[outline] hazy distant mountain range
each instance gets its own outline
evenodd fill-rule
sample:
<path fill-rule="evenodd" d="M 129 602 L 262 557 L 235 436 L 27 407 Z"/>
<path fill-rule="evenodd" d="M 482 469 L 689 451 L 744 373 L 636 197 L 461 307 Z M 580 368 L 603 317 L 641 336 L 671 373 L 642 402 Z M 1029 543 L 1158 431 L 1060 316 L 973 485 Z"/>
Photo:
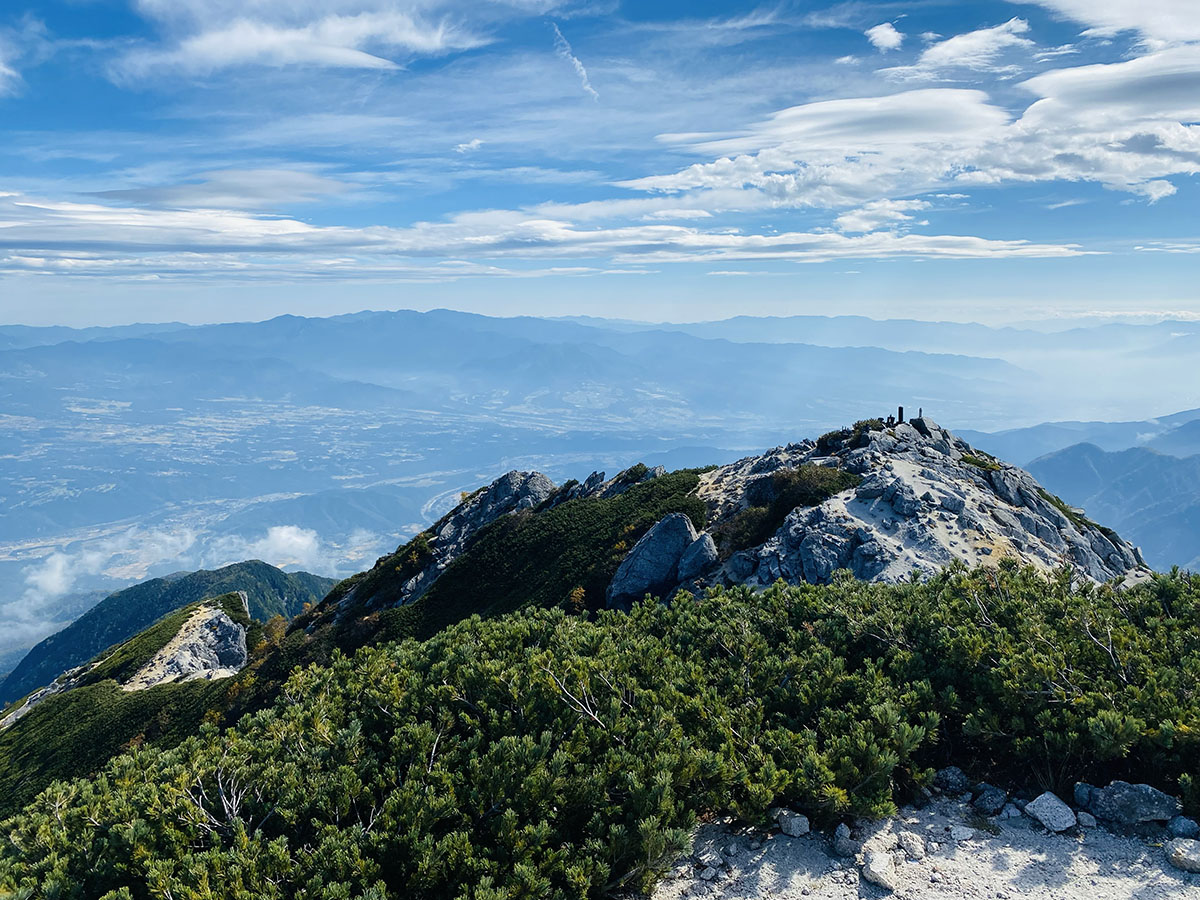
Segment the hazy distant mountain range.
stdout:
<path fill-rule="evenodd" d="M 1193 409 L 1166 416 L 1141 421 L 1119 422 L 1050 422 L 1028 427 L 988 433 L 966 429 L 961 430 L 964 438 L 995 454 L 1024 465 L 1041 456 L 1081 443 L 1092 444 L 1103 450 L 1121 450 L 1133 447 L 1144 447 L 1174 456 L 1183 457 L 1200 454 L 1200 409 Z"/>
<path fill-rule="evenodd" d="M 655 325 L 592 319 L 495 318 L 441 310 L 366 313 L 322 319 L 286 316 L 264 322 L 193 327 L 176 323 L 83 329 L 0 326 L 0 423 L 5 445 L 0 494 L 0 660 L 28 647 L 95 601 L 86 591 L 112 591 L 147 577 L 184 569 L 211 568 L 253 557 L 330 576 L 359 570 L 457 502 L 458 493 L 511 468 L 537 468 L 560 480 L 642 461 L 675 467 L 727 462 L 753 449 L 792 441 L 905 404 L 913 415 L 919 407 L 981 446 L 1019 464 L 1085 440 L 1112 451 L 1142 445 L 1177 454 L 1196 452 L 1200 414 L 1146 420 L 1145 396 L 1163 410 L 1200 407 L 1190 347 L 1200 327 L 1186 322 L 1106 325 L 1052 332 L 906 320 L 881 322 L 855 317 L 734 318 L 721 322 Z M 1102 422 L 1012 428 L 1072 417 Z"/>

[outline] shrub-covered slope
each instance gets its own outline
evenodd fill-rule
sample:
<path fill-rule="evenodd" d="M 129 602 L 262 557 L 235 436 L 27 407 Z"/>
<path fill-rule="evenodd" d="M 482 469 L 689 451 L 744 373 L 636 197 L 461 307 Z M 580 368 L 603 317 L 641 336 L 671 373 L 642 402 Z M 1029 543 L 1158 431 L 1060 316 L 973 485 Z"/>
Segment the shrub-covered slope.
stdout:
<path fill-rule="evenodd" d="M 107 597 L 69 626 L 37 644 L 0 685 L 0 703 L 11 702 L 52 681 L 65 671 L 87 661 L 111 646 L 126 641 L 168 613 L 204 599 L 235 591 L 246 592 L 252 617 L 263 622 L 279 614 L 291 620 L 306 604 L 319 602 L 334 584 L 333 580 L 303 572 L 288 573 L 260 561 L 252 560 L 213 570 L 204 570 L 169 578 L 156 578 L 117 592 Z"/>
<path fill-rule="evenodd" d="M 685 470 L 639 482 L 614 496 L 578 498 L 558 503 L 553 495 L 540 507 L 513 511 L 484 526 L 457 556 L 453 557 L 416 602 L 381 614 L 386 638 L 428 637 L 441 628 L 474 614 L 489 616 L 528 606 L 569 608 L 575 612 L 602 608 L 606 589 L 626 553 L 658 520 L 671 513 L 684 512 L 701 528 L 706 516 L 705 504 L 693 494 L 700 480 L 695 472 Z M 437 525 L 381 561 L 370 571 L 340 584 L 322 606 L 295 623 L 304 628 L 363 612 L 356 598 L 391 598 L 400 594 L 400 587 L 420 566 Z M 354 592 L 347 602 L 342 599 L 351 588 Z"/>
<path fill-rule="evenodd" d="M 0 813 L 9 813 L 55 779 L 93 773 L 115 754 L 135 743 L 164 741 L 171 745 L 196 732 L 203 720 L 222 703 L 230 681 L 192 681 L 129 692 L 120 688 L 178 634 L 181 628 L 202 605 L 212 605 L 249 631 L 248 643 L 259 643 L 262 629 L 249 620 L 239 594 L 228 594 L 176 610 L 129 640 L 112 648 L 70 677 L 62 692 L 47 696 L 0 733 Z"/>
<path fill-rule="evenodd" d="M 840 578 L 828 586 L 777 586 L 757 595 L 743 588 L 582 619 L 558 610 L 526 610 L 487 620 L 469 618 L 429 639 L 375 647 L 294 673 L 280 702 L 224 731 L 211 726 L 171 750 L 137 747 L 92 780 L 55 784 L 1 829 L 0 888 L 22 896 L 109 897 L 447 898 L 590 897 L 646 885 L 684 843 L 685 830 L 697 815 L 724 811 L 759 819 L 771 804 L 787 802 L 823 821 L 886 812 L 935 766 L 952 759 L 981 777 L 1019 779 L 1062 790 L 1078 779 L 1128 778 L 1182 791 L 1193 808 L 1200 738 L 1200 579 L 1164 575 L 1126 591 L 1073 580 L 1067 571 L 1047 576 L 1007 561 L 997 568 L 966 571 L 957 565 L 921 584 L 867 584 Z"/>

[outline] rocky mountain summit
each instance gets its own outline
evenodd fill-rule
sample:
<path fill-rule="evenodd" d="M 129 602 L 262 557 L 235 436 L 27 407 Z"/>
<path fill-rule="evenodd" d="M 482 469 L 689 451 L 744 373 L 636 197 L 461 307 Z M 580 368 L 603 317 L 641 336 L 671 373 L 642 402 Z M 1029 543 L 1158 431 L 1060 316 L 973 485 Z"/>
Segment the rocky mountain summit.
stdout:
<path fill-rule="evenodd" d="M 1046 570 L 1067 563 L 1096 582 L 1145 575 L 1147 568 L 1137 549 L 1046 492 L 1030 474 L 975 449 L 925 417 L 885 428 L 876 421 L 735 462 L 703 475 L 699 492 L 717 523 L 752 505 L 755 491 L 777 471 L 815 465 L 834 467 L 862 478 L 855 488 L 839 492 L 818 504 L 794 509 L 768 540 L 732 554 L 708 581 L 765 585 L 781 578 L 790 582 L 824 583 L 839 569 L 848 569 L 862 580 L 899 581 L 916 572 L 930 573 L 958 559 L 968 565 L 991 564 L 1007 557 Z"/>
<path fill-rule="evenodd" d="M 767 586 L 775 581 L 825 583 L 843 568 L 861 580 L 894 582 L 937 571 L 958 560 L 968 566 L 995 565 L 1006 559 L 1047 571 L 1068 564 L 1080 575 L 1098 582 L 1146 578 L 1149 571 L 1137 548 L 1043 489 L 1029 473 L 970 446 L 925 416 L 906 422 L 865 421 L 848 428 L 700 472 L 692 495 L 705 504 L 705 523 L 675 511 L 650 525 L 619 562 L 604 598 L 609 607 L 625 608 L 648 594 L 666 597 L 680 587 L 696 590 L 715 585 Z M 571 501 L 608 500 L 667 473 L 638 465 L 607 481 L 603 472 L 559 487 L 538 472 L 510 472 L 469 496 L 431 528 L 347 588 L 338 601 L 340 609 L 399 607 L 418 601 L 486 528 L 509 514 L 539 515 Z"/>

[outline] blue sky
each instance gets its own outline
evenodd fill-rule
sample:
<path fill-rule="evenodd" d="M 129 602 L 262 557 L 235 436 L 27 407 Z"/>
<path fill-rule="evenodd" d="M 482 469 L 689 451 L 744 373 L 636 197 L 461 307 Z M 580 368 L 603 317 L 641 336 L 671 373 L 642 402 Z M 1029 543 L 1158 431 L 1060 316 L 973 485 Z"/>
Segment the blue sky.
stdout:
<path fill-rule="evenodd" d="M 741 314 L 838 313 L 1000 321 L 1100 313 L 1199 315 L 1200 4 L 1170 0 L 1041 0 L 1037 2 L 753 3 L 543 0 L 9 0 L 0 11 L 0 322 L 83 324 L 149 320 L 208 321 L 379 308 L 447 306 L 495 313 L 584 314 L 678 320 Z"/>

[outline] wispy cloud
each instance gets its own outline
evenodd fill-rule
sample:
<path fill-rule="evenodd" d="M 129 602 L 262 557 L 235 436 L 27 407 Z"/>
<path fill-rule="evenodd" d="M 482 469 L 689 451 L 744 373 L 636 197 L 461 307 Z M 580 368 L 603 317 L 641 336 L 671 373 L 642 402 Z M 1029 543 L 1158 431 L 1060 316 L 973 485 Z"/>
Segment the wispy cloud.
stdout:
<path fill-rule="evenodd" d="M 556 23 L 550 23 L 553 31 L 555 49 L 559 56 L 570 63 L 579 78 L 581 86 L 585 92 L 595 100 L 599 100 L 599 94 L 591 85 L 588 73 L 582 62 L 574 53 L 570 44 L 563 35 Z"/>
<path fill-rule="evenodd" d="M 6 55 L 2 44 L 0 44 L 0 97 L 10 94 L 16 93 L 19 87 L 21 80 L 19 75 L 15 69 L 5 61 Z"/>
<path fill-rule="evenodd" d="M 873 232 L 886 227 L 892 227 L 913 221 L 912 212 L 926 210 L 932 206 L 929 202 L 921 200 L 878 200 L 869 203 L 860 208 L 843 213 L 835 219 L 835 227 L 844 232 L 855 233 Z"/>
<path fill-rule="evenodd" d="M 15 616 L 36 622 L 44 605 L 69 593 L 85 578 L 104 574 L 110 577 L 134 579 L 144 578 L 149 569 L 160 562 L 180 559 L 194 544 L 198 535 L 194 530 L 183 528 L 167 531 L 135 527 L 115 536 L 90 542 L 72 551 L 57 551 L 26 567 L 24 574 L 27 587 L 20 602 L 0 607 L 0 617 Z"/>
<path fill-rule="evenodd" d="M 96 197 L 139 205 L 182 208 L 249 209 L 273 209 L 300 203 L 309 203 L 321 198 L 345 193 L 351 188 L 347 183 L 306 171 L 293 169 L 251 169 L 247 170 L 228 170 L 203 173 L 194 181 L 165 185 L 94 192 Z"/>
<path fill-rule="evenodd" d="M 181 32 L 172 44 L 135 48 L 115 62 L 114 70 L 120 77 L 133 78 L 163 68 L 202 73 L 238 66 L 255 65 L 272 67 L 305 66 L 358 69 L 396 70 L 402 64 L 394 55 L 432 55 L 478 47 L 489 40 L 447 19 L 429 20 L 401 9 L 387 7 L 348 14 L 329 14 L 302 21 L 286 18 L 251 18 L 239 12 L 223 20 L 218 13 L 174 30 Z M 142 4 L 155 13 L 173 22 L 170 13 L 153 4 Z M 260 14 L 280 11 L 256 6 Z"/>
<path fill-rule="evenodd" d="M 1035 46 L 1032 40 L 1024 36 L 1030 31 L 1029 21 L 1016 17 L 1002 24 L 957 35 L 933 43 L 923 51 L 914 65 L 885 69 L 885 73 L 897 78 L 927 78 L 958 69 L 963 69 L 983 72 L 1020 71 L 1019 67 L 1001 64 L 1000 60 L 1008 52 L 1015 49 L 1027 50 Z"/>

